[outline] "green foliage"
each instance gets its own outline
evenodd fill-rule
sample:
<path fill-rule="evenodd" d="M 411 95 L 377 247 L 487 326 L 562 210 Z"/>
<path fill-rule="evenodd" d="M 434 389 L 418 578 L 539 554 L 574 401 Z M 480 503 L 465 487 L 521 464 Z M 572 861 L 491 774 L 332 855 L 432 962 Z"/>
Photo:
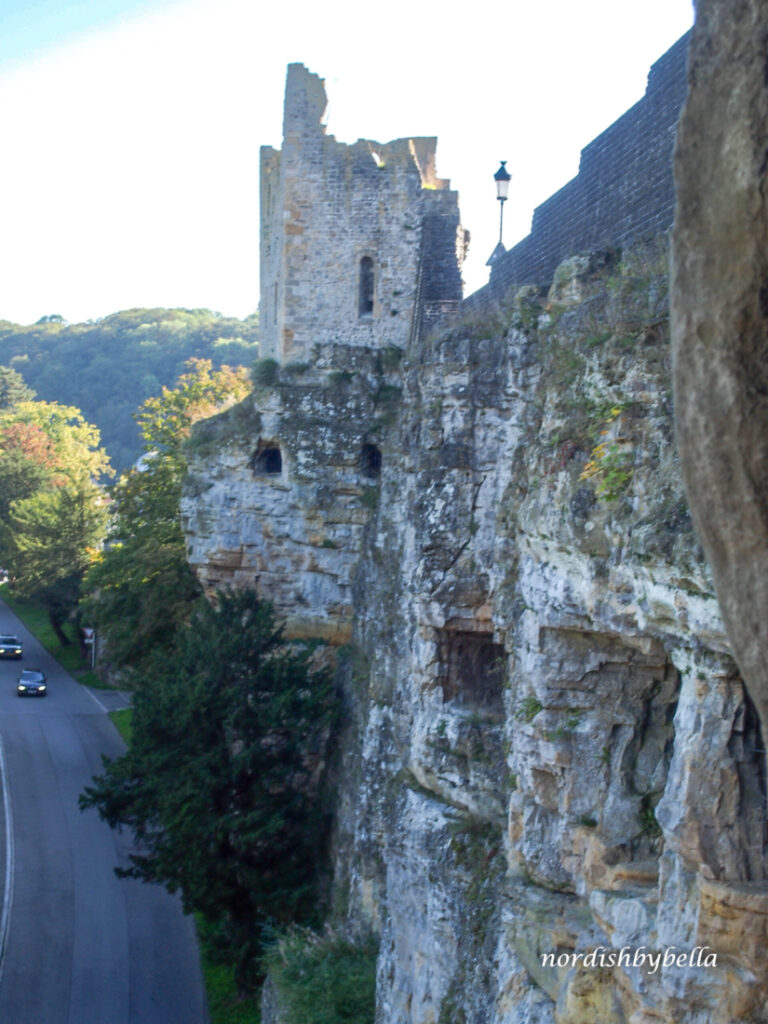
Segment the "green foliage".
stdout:
<path fill-rule="evenodd" d="M 283 372 L 290 377 L 293 376 L 301 376 L 307 372 L 311 367 L 311 363 L 304 361 L 292 361 L 283 365 Z"/>
<path fill-rule="evenodd" d="M 519 721 L 530 723 L 537 714 L 542 710 L 543 706 L 541 702 L 534 696 L 528 695 L 521 702 L 515 714 L 515 718 Z"/>
<path fill-rule="evenodd" d="M 618 437 L 614 440 L 603 440 L 594 446 L 589 459 L 580 476 L 580 480 L 595 480 L 597 495 L 607 501 L 617 500 L 628 488 L 633 476 L 633 452 L 628 445 L 617 443 L 623 439 Z M 611 425 L 617 422 L 624 409 L 623 405 L 615 405 L 603 417 L 603 428 L 600 435 L 607 438 Z"/>
<path fill-rule="evenodd" d="M 590 459 L 581 475 L 580 479 L 594 479 L 597 485 L 596 490 L 597 495 L 607 501 L 615 501 L 627 490 L 633 477 L 633 452 L 614 443 L 601 442 L 593 450 Z"/>
<path fill-rule="evenodd" d="M 375 511 L 378 506 L 379 496 L 379 488 L 374 486 L 363 487 L 360 497 L 361 502 L 363 506 L 371 511 Z"/>
<path fill-rule="evenodd" d="M 176 628 L 186 620 L 200 588 L 186 560 L 184 540 L 179 519 L 181 487 L 186 468 L 184 444 L 195 421 L 242 399 L 248 388 L 245 371 L 226 368 L 214 372 L 210 360 L 191 360 L 174 389 L 164 388 L 161 396 L 148 399 L 137 413 L 146 452 L 142 468 L 126 472 L 113 490 L 112 521 L 109 547 L 90 569 L 84 584 L 83 613 L 106 639 L 110 659 L 121 667 L 139 670 L 145 659 L 155 652 L 173 648 Z"/>
<path fill-rule="evenodd" d="M 404 354 L 403 349 L 395 345 L 388 345 L 380 351 L 380 356 L 382 369 L 386 372 L 391 372 L 398 369 L 402 361 Z"/>
<path fill-rule="evenodd" d="M 253 366 L 251 372 L 251 376 L 254 386 L 259 387 L 270 387 L 278 383 L 280 368 L 279 364 L 275 359 L 267 357 L 258 360 Z"/>
<path fill-rule="evenodd" d="M 661 827 L 658 822 L 655 812 L 655 808 L 659 801 L 660 797 L 660 793 L 654 792 L 646 792 L 641 797 L 639 815 L 641 827 L 638 835 L 647 837 L 653 840 L 660 838 L 663 834 Z"/>
<path fill-rule="evenodd" d="M 551 741 L 570 737 L 580 724 L 581 718 L 580 714 L 575 714 L 567 715 L 561 723 L 554 729 L 545 731 L 546 738 Z"/>
<path fill-rule="evenodd" d="M 326 805 L 318 785 L 338 707 L 328 671 L 312 668 L 312 649 L 287 646 L 271 606 L 249 591 L 219 594 L 216 606 L 201 598 L 188 625 L 179 630 L 175 650 L 145 661 L 143 686 L 135 693 L 132 744 L 123 758 L 105 761 L 105 771 L 81 797 L 81 808 L 94 807 L 111 826 L 128 825 L 143 852 L 131 856 L 131 867 L 118 873 L 180 891 L 186 911 L 202 913 L 210 924 L 223 954 L 236 964 L 237 983 L 243 991 L 255 988 L 267 929 L 314 921 L 327 824 Z"/>
<path fill-rule="evenodd" d="M 14 502 L 2 530 L 2 550 L 17 577 L 14 587 L 21 596 L 34 596 L 46 606 L 51 624 L 61 643 L 66 645 L 67 639 L 62 626 L 77 605 L 81 579 L 103 537 L 106 524 L 106 512 L 97 488 L 89 483 L 76 487 L 67 487 L 49 491 L 41 490 L 25 500 Z"/>
<path fill-rule="evenodd" d="M 340 388 L 348 385 L 352 382 L 354 374 L 347 370 L 339 370 L 330 372 L 327 376 L 327 380 L 329 385 L 334 388 Z"/>
<path fill-rule="evenodd" d="M 181 375 L 173 388 L 163 387 L 161 395 L 149 398 L 144 402 L 135 417 L 147 452 L 161 451 L 179 461 L 181 444 L 189 437 L 192 424 L 213 415 L 243 399 L 249 390 L 246 370 L 242 367 L 234 368 L 226 366 L 215 372 L 211 360 L 192 358 L 185 363 L 186 372 Z"/>
<path fill-rule="evenodd" d="M 188 455 L 193 454 L 200 457 L 205 457 L 219 451 L 230 442 L 249 443 L 261 432 L 261 416 L 251 399 L 245 399 L 222 412 L 195 423 L 189 438 L 184 445 L 184 452 Z"/>
<path fill-rule="evenodd" d="M 132 735 L 132 728 L 133 708 L 125 708 L 119 710 L 110 712 L 109 716 L 114 723 L 124 741 L 126 746 L 130 746 Z"/>
<path fill-rule="evenodd" d="M 268 969 L 277 993 L 281 1014 L 280 1019 L 286 1024 L 373 1024 L 375 1008 L 375 985 L 377 946 L 373 939 L 354 941 L 330 932 L 318 935 L 306 930 L 293 929 L 273 947 L 267 957 Z"/>
<path fill-rule="evenodd" d="M 65 638 L 63 642 L 52 626 L 47 606 L 41 600 L 21 597 L 11 589 L 4 587 L 1 592 L 3 601 L 7 604 L 49 653 L 69 672 L 76 672 L 82 663 L 79 648 L 76 644 L 76 629 L 69 621 L 61 625 Z"/>
<path fill-rule="evenodd" d="M 400 400 L 402 396 L 402 389 L 400 386 L 381 383 L 378 387 L 374 395 L 374 405 L 378 408 L 386 408 L 397 404 Z"/>
<path fill-rule="evenodd" d="M 21 400 L 0 410 L 0 562 L 12 571 L 19 596 L 35 596 L 47 606 L 51 623 L 62 645 L 68 642 L 61 626 L 76 604 L 79 580 L 100 546 L 107 524 L 104 492 L 92 481 L 109 470 L 105 452 L 99 446 L 99 430 L 86 422 L 77 409 L 52 403 Z"/>
<path fill-rule="evenodd" d="M 30 401 L 34 399 L 36 393 L 27 387 L 22 376 L 10 367 L 0 366 L 0 409 L 9 408 L 22 401 Z"/>
<path fill-rule="evenodd" d="M 261 1019 L 260 1010 L 260 995 L 244 998 L 238 993 L 234 977 L 234 970 L 230 964 L 219 962 L 207 954 L 205 943 L 202 942 L 201 960 L 208 1005 L 210 1024 L 259 1024 Z"/>
<path fill-rule="evenodd" d="M 133 414 L 139 404 L 176 380 L 188 358 L 209 358 L 216 369 L 225 364 L 250 366 L 258 353 L 258 316 L 237 321 L 206 310 L 130 309 L 94 322 L 70 325 L 50 316 L 30 327 L 0 321 L 0 364 L 6 364 L 22 375 L 24 382 L 46 400 L 77 406 L 88 420 L 98 426 L 113 465 L 120 471 L 133 464 L 140 453 L 140 442 Z M 0 371 L 0 408 L 3 404 L 3 385 Z"/>

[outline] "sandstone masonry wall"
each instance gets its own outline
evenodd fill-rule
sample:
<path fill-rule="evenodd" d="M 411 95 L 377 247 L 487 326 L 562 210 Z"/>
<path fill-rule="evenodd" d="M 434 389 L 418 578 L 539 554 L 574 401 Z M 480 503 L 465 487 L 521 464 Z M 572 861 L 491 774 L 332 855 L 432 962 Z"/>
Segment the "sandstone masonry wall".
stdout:
<path fill-rule="evenodd" d="M 457 194 L 435 172 L 436 138 L 401 139 L 386 143 L 360 139 L 350 147 L 327 135 L 321 120 L 327 102 L 322 81 L 299 63 L 288 68 L 282 151 L 264 146 L 261 161 L 261 355 L 283 362 L 302 361 L 313 345 L 404 346 L 411 336 L 424 303 L 447 300 L 456 304 L 461 298 L 460 262 L 464 249 Z M 370 291 L 361 284 L 362 265 L 369 260 Z"/>

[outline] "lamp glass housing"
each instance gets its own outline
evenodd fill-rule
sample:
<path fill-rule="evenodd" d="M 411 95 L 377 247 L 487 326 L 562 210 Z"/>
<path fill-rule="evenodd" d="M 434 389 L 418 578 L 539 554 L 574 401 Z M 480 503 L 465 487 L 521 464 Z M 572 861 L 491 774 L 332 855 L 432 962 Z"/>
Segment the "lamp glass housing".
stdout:
<path fill-rule="evenodd" d="M 511 177 L 505 166 L 506 161 L 501 161 L 501 165 L 495 174 L 494 179 L 496 183 L 497 197 L 502 203 L 508 198 L 509 184 Z"/>

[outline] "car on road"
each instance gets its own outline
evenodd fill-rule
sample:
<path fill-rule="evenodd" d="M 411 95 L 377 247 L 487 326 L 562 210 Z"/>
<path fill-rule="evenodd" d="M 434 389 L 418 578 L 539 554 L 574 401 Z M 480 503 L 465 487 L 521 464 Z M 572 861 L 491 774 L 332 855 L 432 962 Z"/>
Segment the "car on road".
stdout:
<path fill-rule="evenodd" d="M 47 692 L 46 677 L 43 672 L 36 670 L 23 670 L 18 678 L 17 691 L 18 696 L 46 696 Z"/>
<path fill-rule="evenodd" d="M 22 658 L 23 648 L 22 642 L 14 635 L 0 635 L 0 657 L 15 658 Z"/>

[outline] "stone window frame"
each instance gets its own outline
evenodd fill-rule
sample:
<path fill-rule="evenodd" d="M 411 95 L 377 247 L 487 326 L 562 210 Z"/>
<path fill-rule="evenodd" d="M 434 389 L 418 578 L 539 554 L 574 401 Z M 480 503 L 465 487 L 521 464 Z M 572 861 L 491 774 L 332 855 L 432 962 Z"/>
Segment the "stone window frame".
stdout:
<path fill-rule="evenodd" d="M 369 248 L 365 248 L 357 252 L 355 260 L 355 308 L 358 321 L 363 323 L 370 322 L 378 316 L 379 306 L 377 299 L 377 290 L 379 282 L 379 263 L 376 251 Z M 372 278 L 370 300 L 371 309 L 363 312 L 362 276 L 363 264 L 366 259 L 370 261 Z"/>
<path fill-rule="evenodd" d="M 444 704 L 487 715 L 493 715 L 503 712 L 503 697 L 508 668 L 508 657 L 503 644 L 496 637 L 491 624 L 479 624 L 470 620 L 453 620 L 434 630 L 434 636 L 438 661 L 437 683 L 442 691 Z M 482 678 L 461 678 L 460 668 L 469 668 L 473 663 L 482 670 Z M 467 645 L 475 649 L 467 653 Z"/>

